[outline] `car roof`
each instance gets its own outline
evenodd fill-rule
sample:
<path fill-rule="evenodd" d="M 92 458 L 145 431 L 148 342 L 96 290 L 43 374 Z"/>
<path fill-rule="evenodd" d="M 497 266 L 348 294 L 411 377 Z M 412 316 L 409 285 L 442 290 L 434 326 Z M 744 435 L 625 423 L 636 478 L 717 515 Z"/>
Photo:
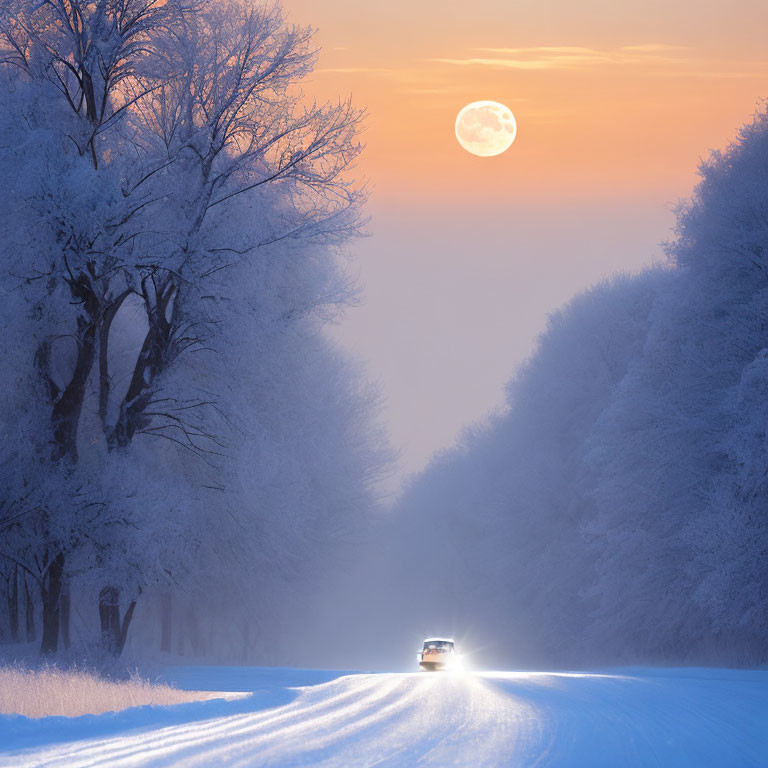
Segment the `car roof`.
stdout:
<path fill-rule="evenodd" d="M 454 640 L 451 638 L 428 638 L 424 640 L 424 643 L 435 642 L 442 642 L 454 644 Z"/>

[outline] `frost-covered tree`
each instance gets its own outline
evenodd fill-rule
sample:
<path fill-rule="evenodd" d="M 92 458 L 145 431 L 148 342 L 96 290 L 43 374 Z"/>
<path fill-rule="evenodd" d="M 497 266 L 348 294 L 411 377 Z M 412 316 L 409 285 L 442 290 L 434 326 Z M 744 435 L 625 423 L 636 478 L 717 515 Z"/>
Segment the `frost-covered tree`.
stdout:
<path fill-rule="evenodd" d="M 760 653 L 764 635 L 766 602 L 759 572 L 764 569 L 765 515 L 760 513 L 763 466 L 763 408 L 760 396 L 768 294 L 765 286 L 768 227 L 764 214 L 768 203 L 768 118 L 760 112 L 726 151 L 714 153 L 701 167 L 702 180 L 690 202 L 680 209 L 677 237 L 667 248 L 675 270 L 675 280 L 656 306 L 644 352 L 635 362 L 594 436 L 595 459 L 602 467 L 597 545 L 601 552 L 601 631 L 614 632 L 633 650 L 670 657 L 688 647 L 740 661 Z"/>
<path fill-rule="evenodd" d="M 8 226 L 2 247 L 9 291 L 15 291 L 24 307 L 8 321 L 31 317 L 20 345 L 13 350 L 13 370 L 29 382 L 27 408 L 35 424 L 20 467 L 12 456 L 5 462 L 8 505 L 26 504 L 24 522 L 13 527 L 24 543 L 7 547 L 5 553 L 39 582 L 42 601 L 44 653 L 56 651 L 61 591 L 66 577 L 98 579 L 102 640 L 113 652 L 122 649 L 138 593 L 158 579 L 173 579 L 196 551 L 186 538 L 195 527 L 194 505 L 223 509 L 204 497 L 224 488 L 209 475 L 231 482 L 242 466 L 232 466 L 232 434 L 250 434 L 239 363 L 258 364 L 253 348 L 266 323 L 290 326 L 347 300 L 349 288 L 336 269 L 332 248 L 358 232 L 363 191 L 346 174 L 361 148 L 355 138 L 362 115 L 347 102 L 319 105 L 306 100 L 298 85 L 314 65 L 310 30 L 286 25 L 279 6 L 229 0 L 206 3 L 151 0 L 35 1 L 7 0 L 0 13 L 3 67 L 0 170 L 6 188 L 1 213 Z M 170 480 L 197 473 L 198 490 Z M 234 328 L 249 335 L 246 350 L 233 344 Z M 181 536 L 184 552 L 156 543 Z M 121 589 L 129 591 L 126 615 L 121 617 Z M 193 458 L 203 470 L 187 468 Z"/>

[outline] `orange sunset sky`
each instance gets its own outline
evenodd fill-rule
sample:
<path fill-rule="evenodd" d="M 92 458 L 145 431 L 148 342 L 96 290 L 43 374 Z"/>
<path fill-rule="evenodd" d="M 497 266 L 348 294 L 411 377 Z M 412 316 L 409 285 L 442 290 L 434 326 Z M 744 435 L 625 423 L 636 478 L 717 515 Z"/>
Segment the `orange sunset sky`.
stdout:
<path fill-rule="evenodd" d="M 696 163 L 706 148 L 721 146 L 764 94 L 768 73 L 768 3 L 755 1 L 715 2 L 683 0 L 634 2 L 473 0 L 469 3 L 405 0 L 355 3 L 351 0 L 287 0 L 292 19 L 318 27 L 322 55 L 310 90 L 324 96 L 352 93 L 357 103 L 370 108 L 364 169 L 383 197 L 424 193 L 460 197 L 462 185 L 481 195 L 546 196 L 585 193 L 599 196 L 630 191 L 650 195 L 678 193 L 691 181 Z M 493 162 L 480 162 L 459 150 L 452 134 L 452 121 L 461 105 L 481 98 L 505 102 L 518 118 L 519 132 L 514 151 Z"/>
<path fill-rule="evenodd" d="M 595 281 L 620 270 L 635 270 L 664 258 L 658 243 L 670 236 L 673 203 L 691 193 L 698 163 L 712 148 L 723 147 L 768 95 L 768 3 L 749 0 L 726 2 L 679 0 L 628 2 L 548 0 L 474 0 L 470 3 L 405 0 L 363 2 L 348 0 L 285 0 L 292 21 L 318 27 L 319 63 L 305 91 L 321 98 L 352 95 L 356 104 L 368 108 L 366 151 L 358 170 L 372 182 L 370 238 L 351 247 L 366 300 L 333 332 L 340 342 L 366 361 L 383 394 L 386 418 L 395 446 L 402 450 L 401 474 L 420 469 L 432 453 L 451 444 L 464 426 L 503 404 L 503 384 L 530 351 L 550 312 Z M 466 103 L 486 99 L 504 102 L 517 116 L 518 136 L 510 151 L 496 158 L 476 158 L 458 147 L 453 131 L 455 115 Z"/>

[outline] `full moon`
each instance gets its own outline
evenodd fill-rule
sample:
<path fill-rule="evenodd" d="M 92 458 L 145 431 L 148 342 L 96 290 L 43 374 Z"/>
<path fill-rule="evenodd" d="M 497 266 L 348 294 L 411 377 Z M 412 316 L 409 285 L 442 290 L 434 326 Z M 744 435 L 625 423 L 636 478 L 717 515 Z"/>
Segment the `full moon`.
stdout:
<path fill-rule="evenodd" d="M 468 104 L 460 111 L 455 121 L 455 132 L 457 140 L 464 149 L 477 156 L 488 157 L 499 155 L 509 149 L 515 139 L 517 128 L 514 116 L 510 109 L 501 103 L 490 101 L 479 101 Z"/>

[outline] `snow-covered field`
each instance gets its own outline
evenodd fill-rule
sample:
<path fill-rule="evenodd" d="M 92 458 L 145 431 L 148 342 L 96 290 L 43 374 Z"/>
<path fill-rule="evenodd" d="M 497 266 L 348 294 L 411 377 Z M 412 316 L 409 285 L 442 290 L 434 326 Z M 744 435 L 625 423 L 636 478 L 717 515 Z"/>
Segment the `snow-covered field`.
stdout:
<path fill-rule="evenodd" d="M 21 766 L 231 766 L 369 766 L 403 768 L 410 766 L 589 766 L 686 766 L 727 768 L 768 766 L 768 672 L 701 669 L 636 669 L 594 674 L 509 672 L 452 674 L 434 673 L 355 674 L 283 669 L 194 667 L 173 669 L 166 678 L 185 690 L 252 691 L 248 698 L 202 702 L 166 707 L 146 707 L 95 716 L 34 719 L 0 715 L 0 767 Z"/>

